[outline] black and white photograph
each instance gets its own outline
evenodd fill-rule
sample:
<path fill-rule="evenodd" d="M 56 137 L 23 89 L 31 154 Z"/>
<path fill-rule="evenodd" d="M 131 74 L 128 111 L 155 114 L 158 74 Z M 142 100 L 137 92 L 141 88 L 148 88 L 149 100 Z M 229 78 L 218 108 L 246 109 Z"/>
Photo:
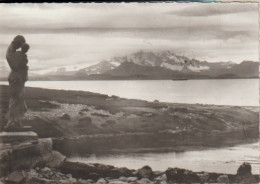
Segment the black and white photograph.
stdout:
<path fill-rule="evenodd" d="M 185 183 L 239 183 L 248 184 L 260 182 L 259 107 L 259 2 L 188 2 L 76 3 L 0 3 L 0 184 L 162 184 Z"/>

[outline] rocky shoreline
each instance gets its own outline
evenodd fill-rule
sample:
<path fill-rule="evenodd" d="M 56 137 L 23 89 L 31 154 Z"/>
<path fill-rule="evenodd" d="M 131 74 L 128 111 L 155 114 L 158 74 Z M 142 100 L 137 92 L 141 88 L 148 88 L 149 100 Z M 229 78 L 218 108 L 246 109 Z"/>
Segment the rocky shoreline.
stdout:
<path fill-rule="evenodd" d="M 0 170 L 1 182 L 5 184 L 125 184 L 129 183 L 134 184 L 159 184 L 182 183 L 249 183 L 259 183 L 259 175 L 253 175 L 251 172 L 251 165 L 247 163 L 242 164 L 238 169 L 236 175 L 219 173 L 197 172 L 193 172 L 189 170 L 178 168 L 169 168 L 165 171 L 153 171 L 148 165 L 136 170 L 129 169 L 125 167 L 119 168 L 110 165 L 98 164 L 90 164 L 68 161 L 65 156 L 58 152 L 53 150 L 53 142 L 51 138 L 47 138 L 21 142 L 13 140 L 9 143 L 2 143 L 0 155 Z"/>

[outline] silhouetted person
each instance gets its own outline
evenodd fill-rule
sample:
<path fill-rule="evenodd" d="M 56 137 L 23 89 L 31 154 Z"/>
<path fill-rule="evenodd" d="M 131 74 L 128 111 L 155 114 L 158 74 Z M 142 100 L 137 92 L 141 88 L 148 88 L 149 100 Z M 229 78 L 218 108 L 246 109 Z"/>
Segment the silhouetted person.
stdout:
<path fill-rule="evenodd" d="M 17 35 L 13 40 L 8 48 L 6 55 L 6 58 L 11 70 L 10 74 L 8 78 L 10 94 L 9 108 L 8 117 L 8 123 L 6 126 L 7 129 L 13 128 L 17 128 L 21 127 L 21 121 L 27 109 L 24 99 L 24 86 L 25 82 L 27 79 L 27 72 L 28 68 L 26 64 L 28 63 L 27 57 L 25 53 L 28 51 L 29 47 L 25 43 L 25 39 L 22 35 Z M 24 47 L 23 51 L 15 51 L 19 48 L 23 46 Z M 27 46 L 28 47 L 27 51 L 25 51 Z"/>
<path fill-rule="evenodd" d="M 18 71 L 21 76 L 24 80 L 25 81 L 29 80 L 28 79 L 28 67 L 27 65 L 28 61 L 26 53 L 27 53 L 30 47 L 29 48 L 29 44 L 25 43 L 21 46 L 21 51 L 16 51 L 17 58 L 18 62 L 17 65 L 19 69 L 19 71 Z"/>

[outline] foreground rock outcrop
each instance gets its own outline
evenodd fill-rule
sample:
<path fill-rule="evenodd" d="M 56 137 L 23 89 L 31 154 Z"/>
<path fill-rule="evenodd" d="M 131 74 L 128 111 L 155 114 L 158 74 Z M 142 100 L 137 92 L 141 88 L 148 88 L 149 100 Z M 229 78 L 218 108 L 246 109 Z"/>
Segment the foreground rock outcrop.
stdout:
<path fill-rule="evenodd" d="M 73 171 L 72 174 L 65 172 L 65 174 L 62 170 L 53 168 L 45 167 L 37 167 L 30 169 L 20 170 L 14 171 L 2 178 L 2 183 L 13 184 L 95 184 L 125 184 L 129 183 L 134 184 L 162 184 L 185 183 L 242 183 L 246 184 L 257 183 L 259 182 L 259 175 L 254 175 L 250 172 L 246 172 L 249 177 L 245 176 L 241 178 L 240 174 L 234 175 L 229 175 L 214 173 L 200 173 L 178 168 L 170 168 L 164 172 L 158 172 L 152 171 L 153 176 L 149 178 L 147 177 L 140 177 L 138 171 L 125 169 L 128 172 L 122 172 L 122 168 L 116 168 L 116 167 L 99 164 L 88 164 L 74 163 L 70 162 L 66 163 L 66 167 L 71 167 L 72 169 L 67 168 L 69 170 Z M 248 163 L 244 163 L 243 165 L 248 165 Z M 120 177 L 119 173 L 123 173 Z"/>
<path fill-rule="evenodd" d="M 68 161 L 65 156 L 58 152 L 53 150 L 53 142 L 51 138 L 37 139 L 36 141 L 34 136 L 31 140 L 21 142 L 17 141 L 10 143 L 1 143 L 0 160 L 0 183 L 13 184 L 95 184 L 125 184 L 129 183 L 134 184 L 155 184 L 188 183 L 243 183 L 247 184 L 259 182 L 259 175 L 253 175 L 251 171 L 251 165 L 248 163 L 243 163 L 238 169 L 236 174 L 213 173 L 201 172 L 194 172 L 189 170 L 177 168 L 168 168 L 165 172 L 157 171 L 153 171 L 152 168 L 147 165 L 137 170 L 129 169 L 125 167 L 120 168 L 108 165 L 100 164 L 90 164 Z"/>

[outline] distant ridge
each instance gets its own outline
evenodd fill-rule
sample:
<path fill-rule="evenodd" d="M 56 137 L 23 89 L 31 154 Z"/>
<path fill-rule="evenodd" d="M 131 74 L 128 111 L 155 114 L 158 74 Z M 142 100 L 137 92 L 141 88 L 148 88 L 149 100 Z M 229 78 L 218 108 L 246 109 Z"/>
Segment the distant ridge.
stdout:
<path fill-rule="evenodd" d="M 121 57 L 116 57 L 102 61 L 94 65 L 87 67 L 68 71 L 65 67 L 60 67 L 53 71 L 40 75 L 35 75 L 31 72 L 30 80 L 103 80 L 138 79 L 184 79 L 221 79 L 258 78 L 259 74 L 259 63 L 252 61 L 244 61 L 239 64 L 237 64 L 231 61 L 225 62 L 215 62 L 213 63 L 205 61 L 200 61 L 196 59 L 191 59 L 185 56 L 175 54 L 174 52 L 168 50 L 164 51 L 159 51 L 155 52 L 141 50 L 132 54 Z M 7 78 L 6 68 L 0 68 L 1 71 L 0 78 Z"/>

